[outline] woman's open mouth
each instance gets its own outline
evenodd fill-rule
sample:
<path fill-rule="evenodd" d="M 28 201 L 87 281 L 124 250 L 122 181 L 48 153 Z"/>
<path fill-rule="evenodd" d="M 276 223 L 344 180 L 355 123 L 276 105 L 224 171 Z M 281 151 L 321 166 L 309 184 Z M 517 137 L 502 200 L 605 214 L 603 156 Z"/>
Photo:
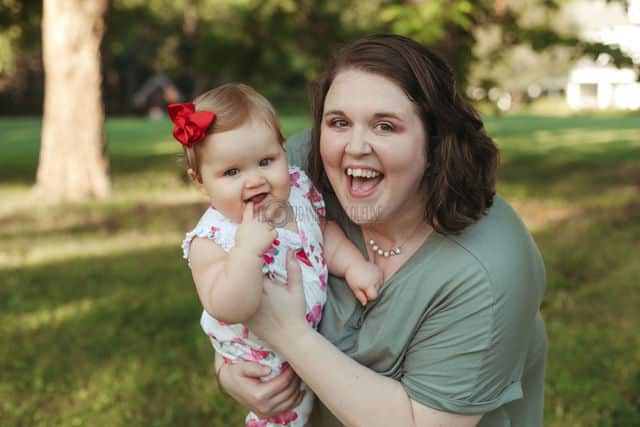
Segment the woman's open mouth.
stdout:
<path fill-rule="evenodd" d="M 350 195 L 355 198 L 364 198 L 369 196 L 374 193 L 381 181 L 383 180 L 384 176 L 381 172 L 371 169 L 347 168 L 345 172 L 348 178 L 348 187 Z"/>

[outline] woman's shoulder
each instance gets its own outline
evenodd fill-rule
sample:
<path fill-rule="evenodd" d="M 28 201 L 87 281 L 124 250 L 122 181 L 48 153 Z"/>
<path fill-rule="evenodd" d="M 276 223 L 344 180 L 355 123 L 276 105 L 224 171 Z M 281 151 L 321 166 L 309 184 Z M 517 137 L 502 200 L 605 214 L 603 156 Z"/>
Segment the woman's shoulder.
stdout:
<path fill-rule="evenodd" d="M 496 195 L 493 204 L 481 219 L 458 235 L 446 236 L 450 253 L 444 255 L 452 260 L 465 258 L 476 263 L 478 267 L 485 271 L 488 279 L 498 292 L 512 292 L 516 289 L 527 289 L 533 291 L 534 295 L 528 296 L 541 298 L 545 283 L 544 265 L 536 244 L 526 226 L 512 207 L 500 195 Z M 461 255 L 454 256 L 457 251 Z"/>
<path fill-rule="evenodd" d="M 307 170 L 307 160 L 310 148 L 310 129 L 305 129 L 287 138 L 285 145 L 287 162 L 291 165 L 296 166 L 304 170 Z"/>

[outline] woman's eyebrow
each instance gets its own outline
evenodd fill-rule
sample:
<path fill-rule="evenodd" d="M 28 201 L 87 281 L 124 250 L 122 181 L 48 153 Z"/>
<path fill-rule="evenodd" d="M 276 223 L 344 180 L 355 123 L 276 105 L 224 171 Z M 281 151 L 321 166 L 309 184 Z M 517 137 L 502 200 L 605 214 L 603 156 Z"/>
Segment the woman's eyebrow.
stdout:
<path fill-rule="evenodd" d="M 386 112 L 382 111 L 384 112 L 378 112 L 374 114 L 374 118 L 392 118 L 403 122 L 403 118 L 397 114 L 392 112 Z"/>
<path fill-rule="evenodd" d="M 344 111 L 340 110 L 328 110 L 330 111 L 325 111 L 323 115 L 325 116 L 332 115 L 345 115 Z"/>
<path fill-rule="evenodd" d="M 373 117 L 376 119 L 383 118 L 392 118 L 403 122 L 403 118 L 399 115 L 395 113 L 391 112 L 385 112 L 384 111 L 380 112 L 374 113 Z M 324 112 L 323 116 L 336 115 L 346 115 L 343 110 L 329 110 Z"/>

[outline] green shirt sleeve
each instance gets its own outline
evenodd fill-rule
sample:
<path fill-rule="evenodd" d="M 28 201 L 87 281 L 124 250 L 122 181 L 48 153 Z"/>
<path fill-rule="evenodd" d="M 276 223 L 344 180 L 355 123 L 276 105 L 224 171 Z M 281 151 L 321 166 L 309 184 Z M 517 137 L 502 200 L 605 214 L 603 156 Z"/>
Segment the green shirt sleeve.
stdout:
<path fill-rule="evenodd" d="M 310 130 L 306 129 L 293 135 L 287 139 L 285 146 L 287 162 L 291 165 L 297 166 L 307 172 L 307 161 L 310 145 Z"/>
<path fill-rule="evenodd" d="M 472 265 L 460 271 L 458 283 L 451 283 L 441 289 L 441 294 L 421 322 L 409 344 L 406 354 L 401 381 L 408 394 L 412 399 L 429 407 L 448 412 L 470 414 L 485 413 L 523 396 L 519 380 L 523 362 L 523 353 L 509 337 L 520 330 L 516 322 L 495 322 L 496 317 L 505 316 L 505 309 L 496 298 L 495 288 L 487 274 L 481 267 Z"/>

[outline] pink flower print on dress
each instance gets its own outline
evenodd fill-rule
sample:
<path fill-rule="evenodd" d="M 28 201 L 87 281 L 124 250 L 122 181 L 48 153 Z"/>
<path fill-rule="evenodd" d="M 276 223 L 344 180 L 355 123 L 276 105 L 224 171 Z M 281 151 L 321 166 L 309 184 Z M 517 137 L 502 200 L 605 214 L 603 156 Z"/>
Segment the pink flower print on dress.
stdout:
<path fill-rule="evenodd" d="M 276 416 L 269 418 L 267 421 L 274 424 L 279 425 L 287 425 L 296 420 L 298 417 L 297 413 L 292 410 L 285 412 Z"/>
<path fill-rule="evenodd" d="M 221 230 L 220 229 L 220 228 L 213 226 L 212 226 L 210 230 L 210 237 L 213 238 L 214 238 L 216 233 Z"/>
<path fill-rule="evenodd" d="M 220 326 L 228 326 L 229 324 L 220 320 L 217 320 L 216 318 L 216 320 Z"/>
<path fill-rule="evenodd" d="M 283 361 L 278 368 L 279 370 L 279 372 L 283 372 L 285 370 L 289 368 L 289 363 L 287 361 Z"/>
<path fill-rule="evenodd" d="M 297 259 L 304 264 L 310 267 L 312 266 L 312 265 L 308 257 L 305 252 L 301 247 L 295 254 Z"/>
<path fill-rule="evenodd" d="M 267 427 L 267 425 L 268 421 L 264 420 L 257 420 L 251 419 L 246 422 L 246 427 Z"/>
<path fill-rule="evenodd" d="M 319 275 L 320 287 L 322 291 L 324 291 L 326 290 L 327 284 L 326 278 L 324 273 L 322 273 Z"/>
<path fill-rule="evenodd" d="M 210 207 L 212 210 L 216 210 L 216 209 L 213 203 L 211 205 L 210 203 Z"/>
<path fill-rule="evenodd" d="M 303 230 L 300 230 L 299 233 L 299 237 L 300 235 L 301 242 L 303 246 L 307 246 L 308 241 L 306 235 Z"/>
<path fill-rule="evenodd" d="M 271 265 L 274 261 L 275 256 L 277 256 L 279 252 L 278 245 L 279 247 L 280 243 L 278 239 L 274 239 L 274 240 L 271 246 L 265 253 L 263 256 L 263 260 L 266 265 Z"/>
<path fill-rule="evenodd" d="M 244 345 L 245 343 L 246 342 L 242 339 L 238 337 L 233 337 L 231 341 L 234 343 Z"/>
<path fill-rule="evenodd" d="M 249 329 L 245 326 L 243 326 L 242 333 L 243 338 L 248 339 L 249 337 Z"/>
<path fill-rule="evenodd" d="M 323 204 L 323 200 L 321 195 L 312 185 L 306 196 L 311 203 L 315 210 L 318 215 L 322 217 L 326 216 L 326 212 Z"/>
<path fill-rule="evenodd" d="M 217 341 L 218 340 L 216 336 L 214 334 L 210 333 L 206 334 L 209 336 L 211 340 Z"/>
<path fill-rule="evenodd" d="M 312 308 L 306 315 L 306 320 L 315 328 L 318 324 L 321 318 L 322 312 L 322 306 L 320 303 L 316 303 Z"/>
<path fill-rule="evenodd" d="M 257 350 L 253 348 L 250 348 L 251 357 L 251 361 L 255 361 L 255 362 L 269 358 L 272 354 L 268 351 L 264 350 Z"/>
<path fill-rule="evenodd" d="M 298 184 L 298 180 L 300 177 L 300 173 L 296 171 L 297 172 L 290 173 L 290 178 L 291 186 L 298 188 L 301 188 L 299 182 Z"/>

